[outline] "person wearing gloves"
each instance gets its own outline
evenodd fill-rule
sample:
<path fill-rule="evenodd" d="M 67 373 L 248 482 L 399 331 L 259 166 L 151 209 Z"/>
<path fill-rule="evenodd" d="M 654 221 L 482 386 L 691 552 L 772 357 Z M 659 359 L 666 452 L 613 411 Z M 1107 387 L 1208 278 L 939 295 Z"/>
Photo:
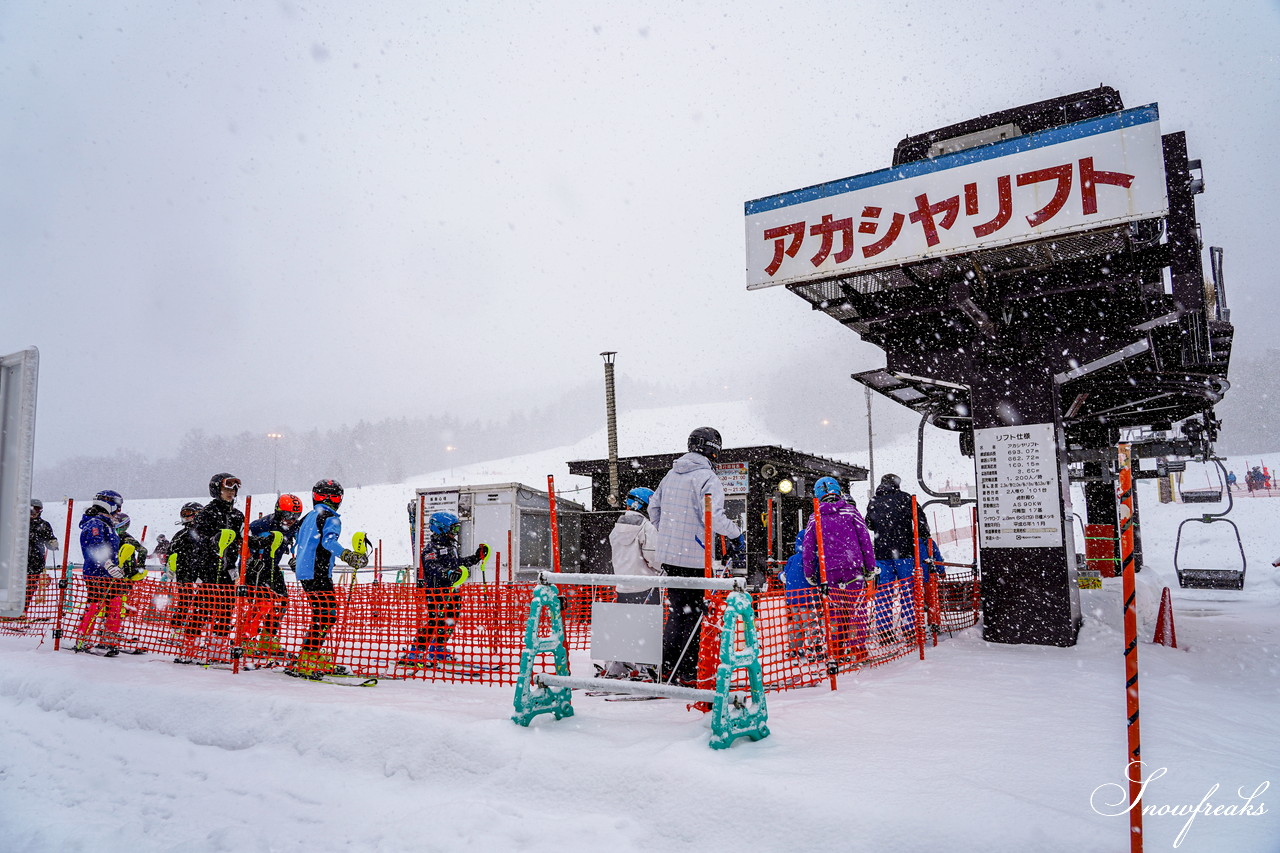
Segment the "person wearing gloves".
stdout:
<path fill-rule="evenodd" d="M 626 510 L 616 521 L 609 535 L 612 557 L 612 568 L 615 575 L 638 576 L 656 576 L 662 573 L 656 555 L 657 530 L 645 514 L 653 491 L 642 487 L 632 488 L 623 503 Z M 612 660 L 601 670 L 602 677 L 610 678 L 656 681 L 658 674 L 652 665 Z M 616 588 L 616 604 L 661 605 L 662 597 L 659 588 L 630 584 L 619 584 Z"/>
<path fill-rule="evenodd" d="M 128 532 L 131 521 L 129 515 L 121 511 L 113 514 L 111 520 L 120 543 L 116 561 L 123 573 L 118 588 L 107 604 L 108 612 L 118 613 L 122 620 L 130 611 L 128 604 L 128 594 L 133 583 L 147 577 L 145 562 L 149 554 L 148 549 L 137 539 Z M 108 629 L 105 638 L 108 644 L 119 650 L 126 645 L 132 645 L 136 648 L 139 641 L 138 636 L 128 637 Z"/>
<path fill-rule="evenodd" d="M 803 565 L 806 579 L 828 596 L 831 616 L 832 647 L 839 659 L 865 660 L 866 618 L 863 594 L 865 586 L 876 576 L 878 569 L 871 537 L 866 524 L 856 506 L 845 499 L 838 481 L 828 476 L 819 479 L 814 486 L 814 495 L 819 501 L 819 514 L 811 517 L 804 533 L 803 548 Z M 820 556 L 817 524 L 821 520 L 821 538 L 822 552 Z"/>
<path fill-rule="evenodd" d="M 121 622 L 119 609 L 107 607 L 108 602 L 122 591 L 124 572 L 117 563 L 120 542 L 111 516 L 122 509 L 123 497 L 115 490 L 104 490 L 97 493 L 80 520 L 80 541 L 84 563 L 82 571 L 87 591 L 87 606 L 77 626 L 78 638 L 73 647 L 75 652 L 89 652 L 93 645 L 90 639 L 93 627 L 100 613 L 106 609 L 105 627 L 109 636 L 118 634 Z M 105 657 L 116 657 L 119 653 L 118 649 L 108 642 Z"/>
<path fill-rule="evenodd" d="M 180 509 L 180 528 L 168 542 L 165 573 L 175 584 L 175 601 L 171 606 L 171 639 L 181 646 L 179 653 L 174 659 L 174 663 L 194 663 L 191 653 L 200 633 L 200 607 L 198 583 L 204 552 L 204 544 L 194 528 L 194 522 L 203 505 L 197 502 L 187 502 Z"/>
<path fill-rule="evenodd" d="M 293 494 L 283 494 L 277 499 L 275 511 L 251 522 L 249 529 L 249 561 L 246 573 L 246 581 L 252 601 L 244 625 L 246 654 L 268 657 L 284 657 L 284 652 L 278 641 L 278 632 L 287 606 L 288 596 L 280 561 L 284 555 L 292 550 L 303 508 L 301 500 Z"/>
<path fill-rule="evenodd" d="M 703 577 L 705 564 L 704 495 L 711 495 L 712 533 L 728 537 L 730 555 L 736 558 L 744 549 L 742 530 L 724 512 L 724 489 L 712 465 L 723 447 L 720 433 L 712 427 L 701 427 L 692 431 L 688 439 L 688 452 L 676 459 L 649 500 L 649 516 L 658 531 L 656 555 L 664 574 L 677 577 Z M 663 635 L 663 681 L 691 687 L 696 681 L 699 647 L 696 634 L 706 610 L 704 590 L 673 589 L 668 590 L 669 609 Z"/>
<path fill-rule="evenodd" d="M 43 503 L 38 499 L 31 499 L 30 504 L 30 517 L 28 539 L 28 550 L 26 588 L 23 612 L 23 618 L 26 618 L 34 595 L 44 578 L 46 558 L 49 551 L 57 552 L 59 544 L 49 522 L 42 517 Z"/>
<path fill-rule="evenodd" d="M 240 545 L 244 523 L 243 513 L 234 506 L 242 480 L 227 473 L 218 473 L 209 480 L 209 492 L 212 499 L 196 515 L 193 526 L 202 543 L 198 572 L 201 583 L 199 589 L 200 613 L 198 621 L 201 626 L 209 624 L 209 636 L 206 642 L 205 652 L 209 661 L 230 661 L 231 634 L 235 587 L 239 580 Z"/>
<path fill-rule="evenodd" d="M 327 635 L 337 620 L 337 598 L 332 579 L 333 566 L 338 557 L 353 568 L 364 568 L 368 560 L 363 544 L 364 534 L 359 532 L 354 535 L 352 548 L 344 548 L 339 541 L 342 527 L 338 509 L 343 501 L 344 489 L 336 480 L 327 479 L 316 482 L 312 491 L 314 509 L 299 522 L 295 553 L 295 573 L 308 598 L 311 610 L 311 624 L 296 661 L 285 670 L 289 674 L 302 677 L 317 677 L 334 672 L 333 658 L 321 651 Z"/>
<path fill-rule="evenodd" d="M 461 588 L 469 576 L 469 568 L 486 559 L 489 552 L 488 545 L 480 544 L 474 555 L 459 556 L 460 519 L 453 512 L 437 511 L 429 517 L 427 525 L 430 537 L 421 552 L 417 591 L 427 619 L 417 630 L 413 642 L 402 654 L 397 662 L 400 666 L 423 667 L 452 662 L 456 659 L 448 652 L 447 645 L 461 608 Z"/>

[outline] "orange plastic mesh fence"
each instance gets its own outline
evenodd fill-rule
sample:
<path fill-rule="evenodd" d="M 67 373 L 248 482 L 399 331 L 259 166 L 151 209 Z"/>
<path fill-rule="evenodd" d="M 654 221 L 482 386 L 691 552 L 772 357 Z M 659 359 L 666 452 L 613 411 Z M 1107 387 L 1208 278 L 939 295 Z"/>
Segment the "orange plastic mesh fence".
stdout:
<path fill-rule="evenodd" d="M 244 587 L 238 599 L 232 586 L 175 583 L 156 580 L 89 585 L 77 577 L 68 583 L 61 622 L 63 643 L 68 647 L 79 640 L 219 666 L 231 664 L 233 647 L 239 642 L 244 666 L 278 665 L 304 650 L 317 650 L 353 674 L 431 681 L 515 684 L 534 585 L 521 583 L 470 583 L 459 589 L 420 589 L 405 583 L 374 583 L 338 586 L 331 594 L 309 594 L 296 584 L 288 585 L 286 598 L 260 587 Z M 944 580 L 925 585 L 928 618 L 918 634 L 911 578 L 872 588 L 830 589 L 825 608 L 817 590 L 763 592 L 753 597 L 759 651 L 766 690 L 780 690 L 823 684 L 831 675 L 885 663 L 918 651 L 929 624 L 949 633 L 976 624 L 978 603 L 975 576 L 950 570 Z M 612 587 L 560 585 L 566 639 L 570 650 L 589 650 L 592 602 L 614 600 Z M 36 586 L 24 618 L 0 621 L 4 634 L 48 635 L 57 625 L 58 581 L 46 575 Z M 718 648 L 723 594 L 718 594 L 703 627 L 700 674 L 712 678 Z M 553 670 L 553 656 L 543 654 L 535 665 L 540 672 Z M 736 676 L 735 689 L 746 688 L 745 675 Z M 544 618 L 539 635 L 550 632 Z"/>

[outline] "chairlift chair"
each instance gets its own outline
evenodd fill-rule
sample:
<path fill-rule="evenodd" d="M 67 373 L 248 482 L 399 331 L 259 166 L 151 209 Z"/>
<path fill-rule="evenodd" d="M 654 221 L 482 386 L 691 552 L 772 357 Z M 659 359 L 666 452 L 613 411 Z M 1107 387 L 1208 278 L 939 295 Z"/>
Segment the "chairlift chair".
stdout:
<path fill-rule="evenodd" d="M 1224 492 L 1227 497 L 1227 508 L 1219 513 L 1209 513 L 1186 519 L 1179 524 L 1175 541 L 1174 564 L 1180 587 L 1186 589 L 1214 589 L 1243 590 L 1247 562 L 1240 534 L 1237 525 L 1226 517 L 1233 507 L 1233 499 L 1229 490 L 1225 489 L 1226 473 L 1221 460 L 1214 457 L 1213 461 L 1219 471 L 1221 489 L 1216 491 L 1218 501 Z M 1192 522 L 1207 524 L 1224 523 L 1231 528 L 1239 555 L 1239 568 L 1209 567 L 1183 568 L 1179 561 L 1183 527 Z M 1198 502 L 1187 498 L 1188 492 L 1182 492 L 1184 502 Z M 1204 502 L 1216 499 L 1205 497 Z M 1201 490 L 1207 493 L 1214 490 Z"/>

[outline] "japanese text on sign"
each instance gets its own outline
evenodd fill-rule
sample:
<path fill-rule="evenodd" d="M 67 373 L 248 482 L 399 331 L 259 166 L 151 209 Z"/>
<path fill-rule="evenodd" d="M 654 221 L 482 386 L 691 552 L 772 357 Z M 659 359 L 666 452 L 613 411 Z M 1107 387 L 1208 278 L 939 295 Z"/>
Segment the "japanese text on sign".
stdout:
<path fill-rule="evenodd" d="M 1062 547 L 1063 539 L 1060 481 L 1053 423 L 975 430 L 975 453 L 979 493 L 981 537 L 985 547 Z"/>
<path fill-rule="evenodd" d="M 755 288 L 878 267 L 1162 215 L 1168 211 L 1158 113 L 1153 105 L 945 156 L 753 202 L 747 204 L 748 288 Z"/>

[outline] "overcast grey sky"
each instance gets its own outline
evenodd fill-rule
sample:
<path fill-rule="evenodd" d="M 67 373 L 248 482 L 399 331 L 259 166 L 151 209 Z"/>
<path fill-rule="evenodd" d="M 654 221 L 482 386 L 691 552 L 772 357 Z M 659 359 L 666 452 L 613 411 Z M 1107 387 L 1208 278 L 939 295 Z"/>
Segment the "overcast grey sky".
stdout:
<path fill-rule="evenodd" d="M 744 291 L 743 201 L 885 167 L 900 137 L 1019 104 L 1106 84 L 1120 89 L 1128 107 L 1159 101 L 1163 131 L 1187 130 L 1192 157 L 1202 157 L 1208 189 L 1198 204 L 1207 244 L 1223 245 L 1239 348 L 1265 347 L 1275 320 L 1273 253 L 1280 112 L 1280 16 L 1275 2 L 704 3 L 150 2 L 6 2 L 0 5 L 0 250 L 4 281 L 0 352 L 38 345 L 42 356 L 36 463 L 123 446 L 169 456 L 186 429 L 272 431 L 442 410 L 500 416 L 599 377 L 599 350 L 620 350 L 619 369 L 644 381 L 748 386 L 779 363 L 808 357 L 852 371 L 882 364 L 881 354 L 781 289 Z"/>

